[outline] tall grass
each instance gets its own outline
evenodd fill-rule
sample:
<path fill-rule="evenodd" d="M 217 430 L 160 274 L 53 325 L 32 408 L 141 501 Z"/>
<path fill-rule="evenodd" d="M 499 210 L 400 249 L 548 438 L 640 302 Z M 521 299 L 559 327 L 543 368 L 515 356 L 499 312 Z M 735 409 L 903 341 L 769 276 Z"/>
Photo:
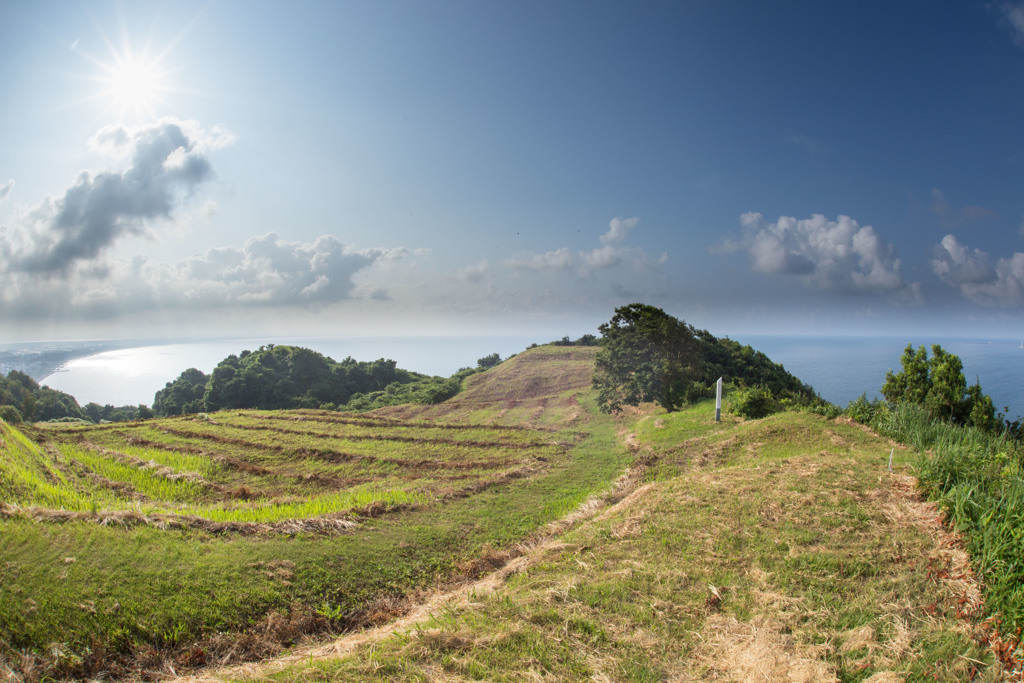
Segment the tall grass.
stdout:
<path fill-rule="evenodd" d="M 919 466 L 919 479 L 924 489 L 946 512 L 952 524 L 963 536 L 977 571 L 983 580 L 988 609 L 1001 616 L 1003 627 L 1008 633 L 1015 634 L 1024 627 L 1024 534 L 1024 447 L 1007 435 L 932 420 L 917 405 L 901 404 L 894 408 L 884 407 L 876 412 L 870 424 L 879 432 L 917 448 L 922 454 Z"/>
<path fill-rule="evenodd" d="M 43 507 L 76 511 L 91 509 L 92 502 L 77 491 L 72 483 L 53 463 L 51 457 L 17 430 L 0 421 L 0 502 L 14 503 L 20 505 L 35 505 Z"/>

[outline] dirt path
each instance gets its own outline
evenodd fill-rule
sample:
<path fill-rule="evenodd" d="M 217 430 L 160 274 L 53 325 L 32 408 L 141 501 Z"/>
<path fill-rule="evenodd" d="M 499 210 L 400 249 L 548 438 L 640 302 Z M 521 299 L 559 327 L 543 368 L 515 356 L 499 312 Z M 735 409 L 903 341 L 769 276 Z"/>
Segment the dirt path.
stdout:
<path fill-rule="evenodd" d="M 445 591 L 424 596 L 404 615 L 385 624 L 347 633 L 330 642 L 297 648 L 284 655 L 261 661 L 204 670 L 184 676 L 173 676 L 163 679 L 174 683 L 213 683 L 240 678 L 260 678 L 293 664 L 341 657 L 364 645 L 376 643 L 396 633 L 428 620 L 431 616 L 444 610 L 462 607 L 475 601 L 478 597 L 494 593 L 502 587 L 509 577 L 530 567 L 548 554 L 565 546 L 557 539 L 563 532 L 584 521 L 602 516 L 630 505 L 642 495 L 651 485 L 639 486 L 645 467 L 631 468 L 617 480 L 611 491 L 600 497 L 591 498 L 565 517 L 548 524 L 536 538 L 519 546 L 513 553 L 514 557 L 497 569 L 476 580 L 465 583 Z"/>

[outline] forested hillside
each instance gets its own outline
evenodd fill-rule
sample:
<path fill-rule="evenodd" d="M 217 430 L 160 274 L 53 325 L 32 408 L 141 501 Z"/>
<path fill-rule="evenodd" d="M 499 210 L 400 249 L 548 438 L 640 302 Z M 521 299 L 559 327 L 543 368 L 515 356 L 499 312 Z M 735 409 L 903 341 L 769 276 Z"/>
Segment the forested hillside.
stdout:
<path fill-rule="evenodd" d="M 270 344 L 252 352 L 247 350 L 223 359 L 209 375 L 191 367 L 155 394 L 152 410 L 161 417 L 234 408 L 283 409 L 305 408 L 359 410 L 398 403 L 437 403 L 457 394 L 464 377 L 477 369 L 466 369 L 449 378 L 433 377 L 399 368 L 394 360 L 382 358 L 371 362 L 357 361 L 350 357 L 338 362 L 308 348 Z M 490 363 L 492 357 L 478 360 L 479 370 Z"/>

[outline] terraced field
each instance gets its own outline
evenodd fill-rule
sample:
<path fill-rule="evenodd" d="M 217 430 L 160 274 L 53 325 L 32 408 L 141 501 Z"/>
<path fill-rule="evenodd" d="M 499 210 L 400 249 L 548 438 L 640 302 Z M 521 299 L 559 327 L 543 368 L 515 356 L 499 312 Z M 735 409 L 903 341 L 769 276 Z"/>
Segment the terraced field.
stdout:
<path fill-rule="evenodd" d="M 610 485 L 630 459 L 615 442 L 613 420 L 596 412 L 589 384 L 594 349 L 541 346 L 472 378 L 464 393 L 439 406 L 404 406 L 361 415 L 318 411 L 240 411 L 108 425 L 40 425 L 19 431 L 0 422 L 0 669 L 31 679 L 71 675 L 121 674 L 244 659 L 274 651 L 306 633 L 333 631 L 391 616 L 419 591 L 487 567 L 487 560 Z"/>

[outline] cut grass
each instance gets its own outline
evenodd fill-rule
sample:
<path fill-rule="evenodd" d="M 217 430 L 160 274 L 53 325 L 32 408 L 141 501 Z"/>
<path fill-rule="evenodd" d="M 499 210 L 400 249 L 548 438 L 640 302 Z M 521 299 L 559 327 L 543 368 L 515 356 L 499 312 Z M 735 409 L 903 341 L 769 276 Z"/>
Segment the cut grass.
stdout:
<path fill-rule="evenodd" d="M 543 546 L 524 569 L 510 576 L 498 592 L 467 595 L 393 635 L 364 642 L 344 657 L 303 658 L 300 652 L 284 670 L 239 671 L 226 677 L 247 680 L 631 680 L 807 680 L 834 681 L 995 680 L 999 669 L 975 639 L 980 602 L 964 554 L 938 541 L 937 511 L 916 499 L 908 476 L 887 471 L 889 444 L 855 426 L 792 412 L 759 421 L 712 423 L 705 405 L 686 412 L 642 417 L 628 440 L 658 475 L 609 511 Z M 663 458 L 674 463 L 675 475 L 658 463 Z"/>
<path fill-rule="evenodd" d="M 555 398 L 520 392 L 520 408 L 537 416 L 549 401 L 575 406 L 576 413 L 559 413 L 540 431 L 504 420 L 473 422 L 480 404 L 446 406 L 451 420 L 432 426 L 397 423 L 389 439 L 387 416 L 370 416 L 364 425 L 317 419 L 338 415 L 306 411 L 277 414 L 294 433 L 244 429 L 245 421 L 271 422 L 258 414 L 218 413 L 201 422 L 178 419 L 92 428 L 53 426 L 31 433 L 46 449 L 8 429 L 3 454 L 25 449 L 33 455 L 32 481 L 48 482 L 75 504 L 101 494 L 106 505 L 135 515 L 160 510 L 235 522 L 301 518 L 317 520 L 355 506 L 360 525 L 341 534 L 293 532 L 240 535 L 227 528 L 199 526 L 128 524 L 128 518 L 80 507 L 82 515 L 0 514 L 0 664 L 29 679 L 109 675 L 263 656 L 274 652 L 303 634 L 390 618 L 411 596 L 453 576 L 480 571 L 479 557 L 495 550 L 511 548 L 597 491 L 606 490 L 632 457 L 615 443 L 615 421 L 598 413 L 589 395 L 570 396 L 563 386 Z M 180 474 L 197 473 L 233 493 L 217 504 L 209 500 L 209 486 L 159 488 L 171 479 L 122 456 L 147 458 Z M 361 429 L 368 439 L 348 441 L 365 449 L 364 456 L 336 463 L 328 458 L 339 449 L 328 434 Z M 4 488 L 4 503 L 29 504 L 25 485 Z M 148 499 L 132 502 L 109 494 L 117 480 Z M 75 462 L 84 476 L 61 480 L 56 458 Z M 371 480 L 323 490 L 324 475 L 354 481 L 360 473 Z M 485 385 L 477 384 L 476 401 L 483 401 Z M 231 441 L 213 439 L 231 429 Z M 562 359 L 544 363 L 555 370 Z M 191 458 L 209 459 L 201 468 Z"/>

